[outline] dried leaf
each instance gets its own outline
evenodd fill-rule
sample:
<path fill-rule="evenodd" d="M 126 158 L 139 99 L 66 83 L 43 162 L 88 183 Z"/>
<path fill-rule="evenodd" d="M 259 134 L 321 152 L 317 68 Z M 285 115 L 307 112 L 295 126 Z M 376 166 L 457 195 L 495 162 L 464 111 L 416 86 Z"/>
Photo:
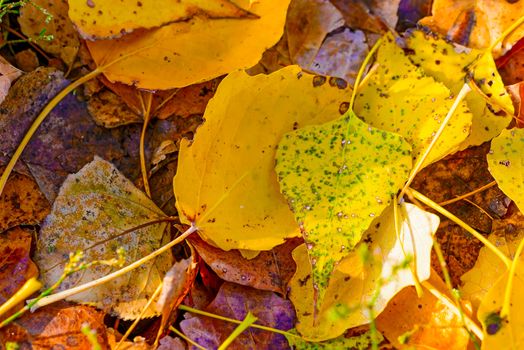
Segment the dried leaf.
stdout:
<path fill-rule="evenodd" d="M 302 230 L 313 269 L 313 283 L 318 295 L 317 301 L 320 305 L 335 265 L 352 251 L 375 216 L 379 216 L 405 181 L 411 168 L 411 146 L 399 135 L 376 129 L 363 122 L 351 111 L 338 119 L 318 126 L 310 126 L 285 134 L 278 147 L 275 167 L 282 192 L 287 199 L 296 219 Z"/>
<path fill-rule="evenodd" d="M 40 232 L 35 259 L 42 273 L 41 279 L 47 286 L 55 283 L 63 272 L 65 259 L 71 251 L 84 250 L 86 261 L 107 260 L 114 258 L 119 247 L 123 247 L 126 252 L 126 260 L 128 264 L 152 252 L 169 241 L 170 237 L 165 232 L 167 224 L 162 222 L 139 229 L 117 238 L 113 238 L 124 230 L 128 230 L 142 224 L 165 218 L 161 210 L 117 170 L 111 163 L 97 157 L 76 174 L 67 177 L 54 203 L 51 214 L 46 218 Z M 139 315 L 148 298 L 155 290 L 165 274 L 172 265 L 171 253 L 166 253 L 134 270 L 127 275 L 67 298 L 78 302 L 92 304 L 103 309 L 107 309 L 125 319 L 133 319 Z M 58 290 L 65 290 L 74 285 L 84 283 L 106 275 L 114 268 L 107 266 L 100 266 L 74 274 L 62 283 Z M 157 314 L 154 306 L 147 311 L 145 318 Z"/>
<path fill-rule="evenodd" d="M 226 282 L 225 281 L 215 299 L 204 311 L 242 321 L 249 311 L 258 318 L 257 324 L 284 330 L 292 329 L 295 316 L 291 303 L 270 292 L 257 290 Z M 182 331 L 190 338 L 207 349 L 217 348 L 229 335 L 235 329 L 236 325 L 231 323 L 197 315 L 193 316 L 186 314 L 186 319 L 180 323 Z M 227 348 L 232 350 L 243 349 L 255 349 L 259 350 L 270 349 L 280 349 L 287 348 L 288 344 L 284 336 L 274 333 L 254 328 L 250 328 L 234 340 L 234 342 Z"/>
<path fill-rule="evenodd" d="M 238 4 L 259 18 L 241 20 L 233 19 L 212 20 L 196 17 L 187 22 L 175 23 L 156 29 L 137 31 L 115 40 L 100 40 L 87 43 L 94 60 L 99 66 L 129 55 L 103 70 L 109 80 L 122 82 L 146 89 L 166 89 L 185 86 L 211 79 L 238 69 L 251 67 L 257 63 L 264 50 L 276 43 L 282 34 L 288 4 L 290 0 L 262 0 L 252 4 L 246 0 Z"/>
<path fill-rule="evenodd" d="M 399 238 L 395 237 L 393 203 L 371 225 L 360 244 L 343 259 L 336 267 L 329 283 L 322 308 L 315 314 L 312 273 L 308 261 L 307 250 L 304 245 L 300 246 L 292 253 L 297 265 L 297 271 L 290 283 L 290 298 L 296 309 L 298 321 L 296 328 L 306 340 L 321 341 L 341 336 L 346 329 L 368 323 L 373 316 L 381 312 L 393 296 L 406 286 L 415 284 L 412 271 L 416 271 L 419 281 L 429 278 L 430 272 L 430 253 L 432 245 L 432 236 L 438 226 L 439 221 L 438 217 L 422 210 L 411 204 L 404 204 L 399 210 Z"/>
<path fill-rule="evenodd" d="M 4 101 L 10 89 L 12 82 L 22 75 L 22 71 L 14 67 L 6 60 L 1 56 L 0 57 L 0 103 Z"/>
<path fill-rule="evenodd" d="M 178 170 L 174 180 L 174 189 L 181 220 L 184 224 L 196 223 L 202 238 L 224 250 L 236 249 L 267 250 L 298 234 L 298 228 L 285 200 L 279 192 L 274 167 L 275 148 L 284 133 L 293 129 L 334 119 L 340 114 L 339 109 L 347 106 L 348 90 L 327 84 L 327 77 L 315 77 L 300 71 L 297 66 L 291 66 L 267 76 L 261 75 L 251 77 L 242 72 L 232 73 L 222 81 L 215 96 L 209 103 L 204 116 L 205 122 L 198 130 L 192 143 L 183 139 L 180 146 Z"/>
<path fill-rule="evenodd" d="M 380 344 L 384 339 L 380 332 L 375 331 L 375 340 L 369 331 L 362 334 L 353 336 L 342 336 L 322 342 L 307 342 L 299 338 L 288 336 L 286 336 L 291 347 L 296 350 L 336 350 L 341 349 L 364 350 L 371 349 L 374 340 L 376 344 Z"/>
<path fill-rule="evenodd" d="M 92 97 L 88 100 L 87 106 L 89 113 L 96 123 L 98 125 L 109 128 L 135 123 L 139 123 L 143 121 L 143 118 L 132 111 L 119 99 L 117 95 L 109 91 L 105 90 Z"/>
<path fill-rule="evenodd" d="M 200 256 L 211 268 L 218 276 L 224 280 L 262 290 L 272 291 L 285 295 L 288 283 L 295 271 L 296 267 L 291 255 L 291 251 L 303 241 L 298 238 L 291 239 L 269 251 L 260 252 L 254 259 L 248 260 L 243 257 L 240 252 L 232 250 L 227 252 L 208 244 L 197 236 L 191 236 L 189 240 L 198 252 Z"/>
<path fill-rule="evenodd" d="M 187 21 L 196 16 L 211 19 L 239 19 L 253 18 L 253 15 L 230 0 L 164 0 L 160 2 L 155 0 L 125 0 L 114 2 L 95 0 L 69 0 L 70 9 L 69 15 L 84 39 L 94 40 L 119 37 L 140 28 L 147 29 L 158 27 L 174 22 Z"/>
<path fill-rule="evenodd" d="M 379 129 L 399 133 L 412 145 L 414 162 L 422 155 L 429 145 L 454 102 L 450 90 L 443 84 L 426 75 L 422 70 L 414 65 L 396 44 L 392 34 L 387 34 L 378 52 L 376 63 L 378 67 L 369 76 L 359 91 L 358 97 L 355 101 L 355 113 L 366 122 Z M 423 164 L 427 165 L 457 151 L 459 147 L 469 134 L 472 116 L 464 101 L 462 102 L 448 124 L 445 132 L 435 145 Z"/>

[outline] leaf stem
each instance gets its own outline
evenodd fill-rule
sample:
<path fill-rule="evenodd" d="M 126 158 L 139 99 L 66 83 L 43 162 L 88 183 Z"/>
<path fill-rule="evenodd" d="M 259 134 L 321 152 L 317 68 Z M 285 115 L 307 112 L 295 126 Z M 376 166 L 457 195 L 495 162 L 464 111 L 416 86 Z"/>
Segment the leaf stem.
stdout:
<path fill-rule="evenodd" d="M 188 337 L 183 333 L 171 325 L 170 327 L 169 325 L 169 330 L 170 330 L 176 334 L 178 336 L 183 339 L 187 342 L 200 350 L 207 350 L 207 349 L 203 347 Z"/>
<path fill-rule="evenodd" d="M 140 160 L 140 164 L 143 182 L 145 191 L 148 197 L 151 198 L 151 192 L 148 177 L 145 155 L 145 137 L 147 129 L 150 119 L 151 115 L 152 97 L 153 96 L 151 92 L 147 92 L 147 101 L 144 107 L 143 114 L 144 119 L 143 126 L 141 131 L 139 149 Z"/>
<path fill-rule="evenodd" d="M 40 307 L 44 306 L 69 297 L 73 295 L 105 283 L 129 272 L 170 249 L 184 240 L 190 235 L 196 231 L 197 231 L 197 227 L 193 225 L 188 229 L 184 233 L 165 245 L 144 257 L 119 270 L 100 278 L 70 289 L 42 298 L 32 306 L 31 311 L 33 311 Z"/>
<path fill-rule="evenodd" d="M 353 89 L 350 101 L 349 110 L 352 110 L 353 108 L 356 97 L 357 91 L 359 87 L 361 81 L 364 74 L 364 70 L 365 70 L 369 62 L 382 43 L 383 42 L 383 38 L 381 37 L 373 46 L 366 56 L 360 67 L 354 83 Z"/>
<path fill-rule="evenodd" d="M 493 181 L 479 188 L 449 200 L 438 203 L 441 206 L 445 206 L 456 202 L 471 196 L 475 194 L 483 191 L 496 185 L 497 185 L 497 181 Z"/>
<path fill-rule="evenodd" d="M 224 350 L 242 333 L 248 328 L 256 321 L 259 319 L 256 317 L 249 311 L 245 318 L 224 341 L 218 348 L 217 350 Z"/>
<path fill-rule="evenodd" d="M 13 295 L 5 302 L 0 306 L 0 317 L 12 308 L 18 304 L 24 301 L 31 295 L 36 292 L 42 287 L 42 283 L 35 278 L 36 277 L 32 277 L 26 281 L 22 287 L 18 289 L 14 295 Z"/>
<path fill-rule="evenodd" d="M 494 50 L 495 46 L 496 46 L 517 28 L 524 23 L 524 16 L 521 16 L 519 19 L 512 23 L 512 25 L 505 30 L 485 51 L 490 52 Z"/>
<path fill-rule="evenodd" d="M 411 188 L 407 188 L 406 193 L 421 201 L 423 203 L 446 217 L 454 222 L 463 228 L 484 244 L 489 249 L 502 260 L 503 263 L 509 268 L 511 264 L 511 260 L 503 253 L 492 243 L 487 239 L 467 224 L 457 217 L 430 199 L 419 192 Z"/>

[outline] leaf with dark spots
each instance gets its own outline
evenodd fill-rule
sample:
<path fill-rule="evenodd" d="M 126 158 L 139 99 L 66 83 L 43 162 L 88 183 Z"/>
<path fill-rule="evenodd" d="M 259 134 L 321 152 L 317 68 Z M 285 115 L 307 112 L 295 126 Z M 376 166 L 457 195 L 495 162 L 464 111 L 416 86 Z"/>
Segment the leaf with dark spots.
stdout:
<path fill-rule="evenodd" d="M 292 329 L 296 315 L 290 302 L 281 298 L 272 292 L 262 291 L 226 282 L 222 286 L 214 300 L 204 311 L 239 320 L 243 320 L 249 311 L 258 318 L 257 324 L 284 330 Z M 202 316 L 185 313 L 186 319 L 180 323 L 182 331 L 190 338 L 207 349 L 217 348 L 229 335 L 236 328 L 235 324 Z M 282 335 L 254 328 L 249 328 L 236 338 L 228 349 L 235 350 L 254 349 L 258 350 L 283 349 L 289 348 L 287 341 Z"/>
<path fill-rule="evenodd" d="M 263 251 L 254 258 L 249 260 L 244 258 L 237 250 L 225 251 L 210 245 L 197 236 L 192 235 L 189 240 L 201 257 L 213 270 L 219 277 L 227 281 L 251 287 L 262 290 L 273 291 L 285 295 L 287 284 L 294 273 L 296 267 L 291 255 L 292 250 L 302 242 L 302 239 L 296 238 L 289 239 L 284 244 L 277 246 L 269 251 Z"/>

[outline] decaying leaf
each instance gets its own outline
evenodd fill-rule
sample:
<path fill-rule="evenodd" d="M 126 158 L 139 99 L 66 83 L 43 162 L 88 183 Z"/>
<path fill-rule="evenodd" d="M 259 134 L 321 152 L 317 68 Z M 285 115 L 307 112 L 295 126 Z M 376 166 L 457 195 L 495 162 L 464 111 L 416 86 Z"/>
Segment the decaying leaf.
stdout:
<path fill-rule="evenodd" d="M 209 103 L 204 116 L 205 122 L 198 130 L 192 143 L 183 139 L 180 146 L 178 170 L 174 180 L 174 187 L 177 205 L 183 223 L 189 224 L 193 222 L 198 226 L 200 235 L 208 242 L 224 250 L 236 249 L 267 250 L 281 243 L 287 238 L 298 235 L 298 227 L 286 202 L 280 193 L 274 167 L 275 148 L 284 133 L 307 125 L 322 123 L 335 118 L 347 109 L 349 91 L 327 82 L 329 78 L 307 74 L 294 65 L 268 75 L 249 76 L 241 71 L 232 73 L 223 80 L 214 97 Z"/>
<path fill-rule="evenodd" d="M 422 210 L 411 204 L 404 204 L 398 209 L 399 221 L 399 238 L 395 238 L 395 229 L 393 204 L 391 204 L 381 216 L 375 219 L 363 236 L 362 242 L 337 265 L 330 281 L 321 309 L 315 314 L 312 273 L 305 245 L 300 246 L 292 253 L 297 265 L 297 271 L 290 283 L 290 299 L 296 308 L 298 321 L 296 328 L 306 340 L 321 341 L 340 336 L 346 329 L 367 323 L 385 308 L 389 300 L 404 287 L 415 283 L 413 274 L 415 270 L 420 281 L 430 278 L 430 254 L 432 243 L 432 237 L 438 226 L 439 221 L 438 217 Z"/>
<path fill-rule="evenodd" d="M 293 327 L 295 316 L 291 303 L 271 292 L 257 290 L 231 283 L 225 282 L 221 287 L 218 294 L 205 311 L 242 321 L 249 311 L 258 318 L 257 324 L 283 330 L 287 330 Z M 231 323 L 197 315 L 186 314 L 186 319 L 179 323 L 184 334 L 207 349 L 218 348 L 237 326 Z M 238 337 L 234 341 L 228 348 L 233 350 L 256 349 L 265 350 L 286 348 L 288 346 L 286 338 L 282 335 L 253 328 L 249 328 Z"/>
<path fill-rule="evenodd" d="M 487 156 L 489 169 L 490 172 L 497 182 L 500 189 L 510 198 L 514 201 L 521 211 L 524 211 L 524 155 L 522 151 L 524 146 L 524 129 L 515 129 L 507 130 L 502 131 L 500 135 L 492 140 L 491 149 Z"/>
<path fill-rule="evenodd" d="M 278 146 L 275 169 L 277 173 L 281 191 L 288 200 L 289 204 L 302 231 L 313 269 L 313 284 L 318 293 L 318 302 L 320 303 L 335 265 L 351 252 L 373 220 L 375 216 L 379 216 L 405 181 L 411 168 L 411 146 L 399 135 L 376 129 L 362 122 L 351 110 L 350 111 L 338 119 L 318 126 L 310 126 L 285 134 Z"/>
<path fill-rule="evenodd" d="M 22 71 L 12 66 L 7 60 L 0 56 L 0 103 L 4 101 L 4 100 L 8 94 L 12 82 L 16 79 L 22 75 Z"/>
<path fill-rule="evenodd" d="M 390 33 L 384 36 L 384 40 L 379 49 L 376 62 L 378 66 L 365 81 L 359 91 L 358 97 L 355 101 L 355 113 L 368 123 L 375 127 L 402 135 L 413 147 L 412 155 L 415 162 L 426 150 L 454 102 L 450 90 L 443 84 L 426 75 L 421 69 L 414 65 L 396 44 L 393 35 Z M 427 165 L 456 151 L 469 134 L 472 116 L 464 101 L 462 102 L 447 125 L 445 132 L 435 145 L 423 164 Z"/>
<path fill-rule="evenodd" d="M 18 20 L 21 29 L 23 33 L 37 43 L 45 51 L 60 58 L 69 66 L 73 64 L 80 46 L 80 42 L 76 30 L 68 16 L 68 0 L 33 0 L 21 8 Z M 44 29 L 44 35 L 52 35 L 52 40 L 39 39 L 40 35 Z M 43 9 L 53 17 L 48 24 L 46 21 L 46 14 L 41 10 Z"/>
<path fill-rule="evenodd" d="M 165 0 L 161 1 L 149 0 L 126 0 L 111 2 L 96 0 L 69 0 L 69 16 L 75 24 L 83 38 L 92 40 L 118 37 L 138 29 L 148 29 L 162 26 L 171 23 L 189 20 L 195 16 L 199 16 L 210 19 L 230 19 L 234 18 L 243 19 L 253 19 L 253 15 L 230 0 Z"/>
<path fill-rule="evenodd" d="M 299 237 L 287 240 L 284 244 L 275 247 L 270 251 L 264 251 L 259 254 L 253 259 L 249 260 L 243 257 L 240 252 L 233 250 L 227 252 L 208 244 L 197 236 L 192 236 L 188 239 L 198 252 L 200 256 L 211 268 L 218 276 L 224 280 L 262 290 L 266 290 L 275 292 L 285 295 L 288 283 L 295 271 L 296 267 L 291 255 L 292 250 L 298 246 L 302 241 Z"/>
<path fill-rule="evenodd" d="M 53 205 L 52 213 L 45 220 L 40 233 L 35 256 L 35 260 L 40 268 L 42 281 L 47 285 L 55 283 L 62 273 L 68 254 L 77 250 L 84 251 L 86 261 L 107 260 L 115 257 L 117 248 L 125 248 L 127 264 L 137 260 L 168 242 L 170 238 L 166 233 L 166 222 L 159 222 L 115 238 L 118 234 L 142 224 L 165 218 L 165 214 L 127 179 L 110 163 L 97 157 L 93 161 L 85 166 L 77 173 L 67 177 Z M 126 275 L 107 283 L 70 297 L 69 300 L 92 304 L 103 309 L 109 309 L 114 313 L 125 319 L 133 319 L 139 315 L 148 298 L 155 290 L 165 274 L 172 265 L 173 261 L 170 253 L 165 253 L 154 260 L 145 264 Z M 112 266 L 100 266 L 74 274 L 60 286 L 59 290 L 64 290 L 74 285 L 84 283 L 106 275 L 113 270 Z M 145 317 L 157 314 L 153 305 Z"/>
<path fill-rule="evenodd" d="M 87 103 L 87 108 L 89 113 L 97 124 L 107 128 L 111 128 L 132 123 L 139 123 L 143 121 L 142 117 L 133 111 L 119 99 L 117 95 L 110 91 L 104 90 L 89 99 Z"/>
<path fill-rule="evenodd" d="M 432 7 L 432 15 L 421 20 L 421 24 L 427 26 L 461 44 L 477 48 L 486 48 L 493 44 L 509 26 L 515 22 L 524 12 L 524 4 L 520 1 L 509 0 L 505 1 L 489 0 L 434 0 Z M 498 54 L 503 50 L 511 48 L 511 45 L 521 38 L 524 34 L 524 28 L 521 26 L 510 34 L 502 44 L 497 45 L 494 51 Z"/>
<path fill-rule="evenodd" d="M 375 332 L 374 338 L 369 330 L 365 333 L 353 336 L 345 336 L 345 335 L 332 339 L 321 342 L 307 342 L 300 338 L 290 336 L 286 336 L 291 347 L 295 350 L 331 350 L 346 349 L 363 350 L 372 348 L 373 341 L 375 344 L 379 344 L 385 339 L 380 332 L 376 331 Z"/>
<path fill-rule="evenodd" d="M 211 79 L 238 69 L 251 67 L 257 63 L 265 49 L 276 43 L 282 34 L 289 0 L 263 0 L 255 2 L 244 0 L 234 2 L 258 18 L 240 20 L 235 18 L 215 20 L 197 17 L 185 22 L 175 23 L 146 31 L 136 31 L 116 40 L 102 40 L 86 42 L 98 67 L 127 55 L 129 56 L 104 69 L 104 74 L 112 81 L 118 81 L 146 89 L 166 89 L 185 86 Z"/>
<path fill-rule="evenodd" d="M 87 338 L 81 331 L 83 325 L 87 325 L 92 330 L 96 332 L 96 338 L 102 349 L 106 349 L 109 347 L 106 332 L 106 328 L 103 321 L 105 314 L 92 307 L 80 305 L 72 305 L 64 302 L 60 302 L 39 309 L 32 313 L 26 313 L 14 323 L 4 328 L 0 329 L 0 342 L 3 346 L 7 342 L 18 343 L 19 349 L 24 349 L 45 350 L 55 348 L 69 349 L 73 350 L 91 349 L 92 345 Z"/>
<path fill-rule="evenodd" d="M 498 135 L 510 122 L 514 111 L 510 96 L 507 92 L 495 66 L 491 53 L 473 49 L 469 49 L 451 44 L 435 35 L 427 35 L 420 31 L 413 31 L 407 41 L 407 47 L 414 53 L 408 57 L 427 74 L 446 85 L 454 95 L 458 94 L 466 81 L 474 88 L 465 98 L 468 107 L 473 115 L 471 131 L 469 136 L 462 144 L 460 148 L 464 149 L 474 145 L 480 145 Z"/>

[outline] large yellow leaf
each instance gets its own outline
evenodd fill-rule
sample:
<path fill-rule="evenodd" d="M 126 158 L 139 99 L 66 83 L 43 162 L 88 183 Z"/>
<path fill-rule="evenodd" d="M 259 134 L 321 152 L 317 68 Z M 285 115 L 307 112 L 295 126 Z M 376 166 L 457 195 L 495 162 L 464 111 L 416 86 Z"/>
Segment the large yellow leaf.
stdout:
<path fill-rule="evenodd" d="M 497 182 L 500 189 L 510 198 L 514 201 L 522 212 L 524 212 L 524 129 L 512 129 L 510 130 L 503 130 L 501 134 L 492 140 L 490 151 L 487 156 L 488 164 L 488 169 Z"/>
<path fill-rule="evenodd" d="M 398 211 L 399 219 L 399 238 L 395 236 L 393 203 L 391 204 L 381 216 L 375 219 L 364 235 L 363 241 L 337 265 L 330 282 L 320 311 L 315 312 L 313 289 L 312 273 L 308 258 L 308 252 L 305 245 L 298 246 L 292 254 L 297 264 L 297 271 L 290 282 L 290 298 L 296 308 L 298 321 L 296 328 L 306 340 L 319 341 L 333 338 L 342 334 L 346 329 L 367 323 L 371 320 L 370 308 L 375 316 L 385 308 L 389 300 L 404 287 L 414 283 L 412 270 L 416 272 L 419 280 L 424 280 L 430 277 L 430 255 L 432 244 L 432 236 L 437 229 L 439 220 L 437 216 L 424 211 L 411 204 L 402 204 Z"/>
<path fill-rule="evenodd" d="M 180 22 L 149 30 L 139 30 L 115 40 L 88 41 L 87 44 L 95 62 L 100 66 L 126 55 L 128 56 L 105 69 L 104 74 L 112 81 L 117 81 L 147 89 L 166 89 L 185 86 L 211 79 L 238 69 L 251 67 L 257 63 L 265 50 L 275 44 L 282 35 L 289 0 L 261 0 L 252 4 L 247 0 L 242 0 L 235 3 L 259 17 L 247 19 L 226 19 L 214 20 L 207 18 L 195 17 L 186 22 Z"/>
<path fill-rule="evenodd" d="M 240 71 L 232 73 L 222 81 L 213 99 L 209 102 L 204 116 L 205 122 L 197 131 L 193 143 L 186 140 L 181 141 L 178 170 L 173 182 L 178 207 L 183 223 L 195 223 L 204 239 L 225 250 L 236 249 L 267 250 L 283 242 L 284 238 L 297 235 L 298 227 L 284 198 L 280 193 L 274 166 L 275 148 L 284 133 L 307 125 L 323 123 L 336 118 L 347 109 L 350 91 L 333 84 L 335 80 L 308 74 L 303 72 L 296 66 L 290 66 L 269 75 L 250 76 Z"/>
<path fill-rule="evenodd" d="M 76 26 L 82 36 L 86 39 L 99 39 L 117 37 L 140 28 L 148 29 L 179 21 L 187 20 L 197 15 L 213 19 L 222 18 L 240 18 L 253 17 L 250 13 L 229 0 L 126 0 L 114 1 L 92 0 L 69 0 L 69 16 Z"/>
<path fill-rule="evenodd" d="M 480 145 L 498 135 L 511 121 L 514 109 L 510 96 L 505 89 L 492 57 L 490 53 L 484 53 L 478 50 L 462 48 L 447 42 L 433 35 L 426 35 L 420 31 L 414 31 L 407 41 L 407 46 L 413 53 L 408 57 L 423 69 L 425 73 L 444 83 L 450 89 L 453 94 L 457 95 L 465 82 L 470 76 L 470 70 L 473 70 L 472 77 L 482 94 L 474 89 L 466 96 L 465 100 L 473 116 L 471 132 L 467 139 L 461 144 L 460 149 L 464 149 L 474 145 Z M 489 104 L 484 98 L 489 98 Z"/>
<path fill-rule="evenodd" d="M 275 169 L 278 175 L 281 191 L 287 198 L 296 220 L 300 226 L 309 252 L 310 261 L 313 268 L 313 283 L 318 294 L 316 300 L 319 306 L 331 275 L 337 263 L 351 252 L 375 216 L 379 216 L 405 181 L 411 168 L 411 147 L 402 137 L 396 134 L 374 128 L 361 121 L 352 111 L 348 111 L 345 115 L 334 121 L 317 126 L 309 126 L 286 134 L 280 142 L 277 152 Z"/>
<path fill-rule="evenodd" d="M 453 101 L 450 90 L 443 84 L 428 76 L 407 58 L 401 48 L 396 45 L 392 34 L 387 34 L 377 54 L 377 62 L 378 67 L 368 78 L 360 89 L 355 105 L 355 112 L 368 123 L 380 129 L 398 133 L 404 137 L 413 146 L 413 159 L 418 158 L 423 153 L 430 143 L 452 105 Z M 425 166 L 458 150 L 461 143 L 465 140 L 469 133 L 472 115 L 463 101 L 448 124 L 445 132 L 435 145 L 424 163 Z"/>
<path fill-rule="evenodd" d="M 126 264 L 134 262 L 157 249 L 168 242 L 170 238 L 166 231 L 167 223 L 160 222 L 114 238 L 122 232 L 151 221 L 165 218 L 165 214 L 110 163 L 97 157 L 93 161 L 82 168 L 78 173 L 68 176 L 64 182 L 56 199 L 51 213 L 46 219 L 40 232 L 35 259 L 40 269 L 42 281 L 48 286 L 54 284 L 62 274 L 69 253 L 83 249 L 86 262 L 98 260 L 108 260 L 116 257 L 116 250 L 122 246 L 126 252 Z M 124 319 L 132 319 L 137 318 L 147 301 L 162 281 L 164 275 L 173 264 L 171 253 L 165 253 L 152 261 L 146 263 L 126 275 L 72 296 L 68 300 L 91 304 L 103 309 L 107 309 Z M 85 283 L 104 276 L 111 272 L 113 267 L 100 265 L 77 273 L 67 279 L 60 285 L 59 290 L 64 290 L 76 285 Z M 153 306 L 147 310 L 145 317 L 150 317 L 157 314 Z"/>

